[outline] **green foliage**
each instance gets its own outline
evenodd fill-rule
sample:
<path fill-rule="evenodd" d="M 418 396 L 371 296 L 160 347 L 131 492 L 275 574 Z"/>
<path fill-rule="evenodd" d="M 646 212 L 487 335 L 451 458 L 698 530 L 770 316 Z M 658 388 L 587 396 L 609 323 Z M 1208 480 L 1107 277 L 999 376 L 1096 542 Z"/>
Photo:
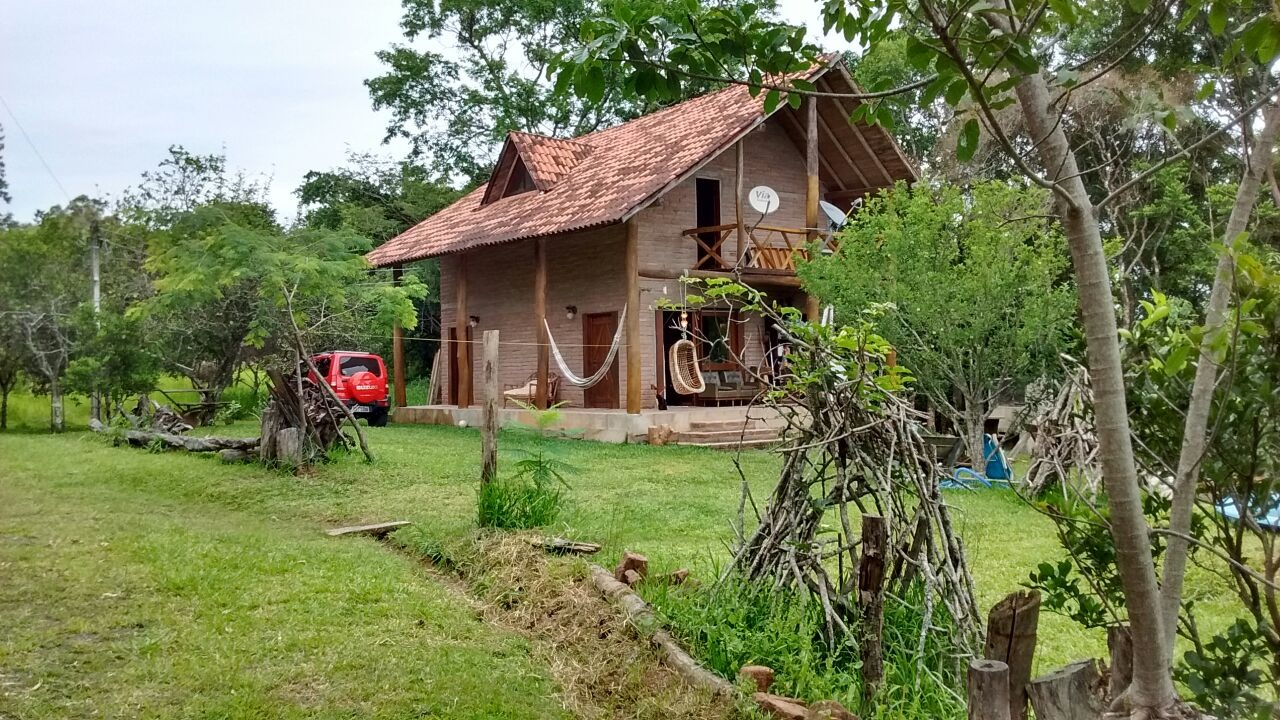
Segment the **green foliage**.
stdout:
<path fill-rule="evenodd" d="M 802 264 L 798 271 L 807 288 L 836 307 L 840 318 L 856 317 L 865 309 L 882 303 L 887 311 L 877 327 L 912 370 L 919 389 L 965 431 L 966 441 L 981 431 L 982 422 L 1004 392 L 1055 371 L 1059 354 L 1069 348 L 1076 297 L 1066 280 L 1069 260 L 1061 230 L 1043 215 L 1048 193 L 1000 182 L 974 184 L 967 192 L 955 186 L 899 185 L 871 199 L 840 234 L 838 252 Z M 954 401 L 958 392 L 964 405 Z"/>
<path fill-rule="evenodd" d="M 100 394 L 106 407 L 113 408 L 124 403 L 126 398 L 147 392 L 155 388 L 161 371 L 160 362 L 151 349 L 146 327 L 140 318 L 108 311 L 95 314 L 88 305 L 83 305 L 75 315 L 77 341 L 74 354 L 66 369 L 66 385 L 68 390 L 86 395 L 96 391 Z"/>
<path fill-rule="evenodd" d="M 819 602 L 808 594 L 752 582 L 733 574 L 706 585 L 648 583 L 641 588 L 645 597 L 655 608 L 663 621 L 694 654 L 713 671 L 731 679 L 744 664 L 759 664 L 775 669 L 774 693 L 790 697 L 836 699 L 866 718 L 958 718 L 964 715 L 964 706 L 954 689 L 958 681 L 944 633 L 928 632 L 923 656 L 919 652 L 923 600 L 918 586 L 905 597 L 885 600 L 884 639 L 885 683 L 874 699 L 865 696 L 857 669 L 860 662 L 857 646 L 847 645 L 829 653 L 822 632 L 822 612 Z M 935 616 L 931 622 L 946 625 L 947 619 Z"/>
<path fill-rule="evenodd" d="M 304 223 L 309 227 L 350 231 L 372 240 L 375 247 L 445 207 L 458 198 L 460 193 L 441 181 L 431 179 L 423 168 L 407 162 L 382 161 L 373 155 L 350 153 L 346 167 L 324 172 L 314 171 L 307 173 L 297 192 Z"/>
<path fill-rule="evenodd" d="M 516 0 L 439 3 L 429 0 L 406 0 L 401 25 L 407 41 L 430 41 L 429 49 L 420 50 L 403 43 L 377 53 L 387 72 L 366 82 L 375 108 L 392 111 L 387 136 L 408 138 L 415 157 L 424 157 L 441 177 L 463 177 L 470 184 L 487 178 L 500 143 L 510 129 L 556 136 L 578 136 L 640 113 L 646 106 L 618 89 L 623 73 L 601 65 L 583 73 L 576 96 L 562 84 L 553 85 L 543 76 L 551 59 L 560 53 L 576 53 L 588 43 L 579 31 L 591 16 L 618 10 L 665 17 L 682 13 L 685 3 L 657 0 L 635 3 L 616 0 L 571 0 L 564 2 Z"/>
<path fill-rule="evenodd" d="M 1231 504 L 1258 519 L 1276 508 L 1280 476 L 1280 300 L 1280 257 L 1258 257 L 1247 250 L 1237 253 L 1236 295 L 1223 328 L 1209 340 L 1210 351 L 1225 370 L 1211 408 L 1208 450 L 1201 462 L 1198 509 L 1192 518 L 1192 561 L 1232 580 L 1223 590 L 1237 603 L 1235 622 L 1223 628 L 1204 628 L 1201 606 L 1206 597 L 1193 594 L 1184 599 L 1179 631 L 1192 645 L 1175 666 L 1176 674 L 1199 706 L 1218 717 L 1265 717 L 1280 685 L 1275 669 L 1280 652 L 1275 621 L 1265 607 L 1264 590 L 1257 578 L 1277 562 L 1273 533 L 1250 520 L 1240 522 L 1226 518 L 1217 508 Z M 1130 329 L 1123 331 L 1127 397 L 1140 464 L 1155 483 L 1172 476 L 1182 447 L 1183 418 L 1205 334 L 1188 303 L 1153 290 Z M 1045 591 L 1045 608 L 1064 613 L 1088 627 L 1123 621 L 1124 601 L 1115 567 L 1115 550 L 1098 524 L 1107 522 L 1108 512 L 1058 500 L 1044 499 L 1044 508 L 1059 515 L 1058 531 L 1070 561 L 1043 564 L 1031 576 L 1031 584 Z M 1144 497 L 1144 513 L 1151 528 L 1168 527 L 1168 501 L 1153 492 Z M 1152 535 L 1153 557 L 1158 560 L 1166 547 L 1163 534 Z"/>
<path fill-rule="evenodd" d="M 557 405 L 542 411 L 524 403 L 523 408 L 534 415 L 534 425 L 516 429 L 515 436 L 526 435 L 530 440 L 528 448 L 518 446 L 507 451 L 517 459 L 513 462 L 514 472 L 511 476 L 495 478 L 481 485 L 478 501 L 478 521 L 480 526 L 510 529 L 524 529 L 548 525 L 557 519 L 566 501 L 565 491 L 569 487 L 566 476 L 577 472 L 577 468 L 563 459 L 561 448 L 550 440 L 555 432 L 551 429 L 561 420 Z"/>

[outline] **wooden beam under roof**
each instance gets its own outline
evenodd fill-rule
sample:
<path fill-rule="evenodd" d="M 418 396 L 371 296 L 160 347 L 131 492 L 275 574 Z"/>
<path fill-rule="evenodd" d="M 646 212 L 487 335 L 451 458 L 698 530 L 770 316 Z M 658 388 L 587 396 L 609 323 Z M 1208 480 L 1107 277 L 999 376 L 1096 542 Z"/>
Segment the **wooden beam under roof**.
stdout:
<path fill-rule="evenodd" d="M 793 141 L 799 148 L 804 148 L 806 143 L 805 134 L 798 120 L 788 108 L 777 113 L 786 118 L 786 123 Z M 847 187 L 844 181 L 820 154 L 818 158 L 821 167 L 832 180 L 833 184 L 842 190 Z"/>
<path fill-rule="evenodd" d="M 877 154 L 866 141 L 861 129 L 856 123 L 850 122 L 850 127 L 858 142 L 871 158 L 873 163 L 884 178 L 886 185 L 892 185 L 895 181 Z M 843 98 L 835 97 L 833 99 L 846 117 L 851 117 L 852 113 L 845 105 Z M 819 79 L 817 86 L 825 92 L 835 92 L 825 77 Z"/>
<path fill-rule="evenodd" d="M 823 131 L 825 132 L 840 155 L 855 173 L 863 186 L 870 186 L 870 183 L 866 177 L 861 171 L 857 164 L 844 148 L 844 144 L 838 140 L 834 131 L 819 111 L 818 116 L 818 122 Z"/>

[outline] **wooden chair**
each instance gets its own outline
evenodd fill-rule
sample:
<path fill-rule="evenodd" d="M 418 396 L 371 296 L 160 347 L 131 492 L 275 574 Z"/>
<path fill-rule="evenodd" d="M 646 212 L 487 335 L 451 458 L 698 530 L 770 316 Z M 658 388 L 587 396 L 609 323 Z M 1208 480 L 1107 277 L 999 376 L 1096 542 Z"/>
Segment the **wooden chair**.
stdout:
<path fill-rule="evenodd" d="M 532 405 L 536 399 L 537 385 L 537 375 L 536 370 L 525 383 L 517 385 L 510 385 L 504 386 L 504 406 L 520 403 Z M 560 377 L 554 373 L 548 373 L 548 405 L 553 405 L 557 402 Z"/>

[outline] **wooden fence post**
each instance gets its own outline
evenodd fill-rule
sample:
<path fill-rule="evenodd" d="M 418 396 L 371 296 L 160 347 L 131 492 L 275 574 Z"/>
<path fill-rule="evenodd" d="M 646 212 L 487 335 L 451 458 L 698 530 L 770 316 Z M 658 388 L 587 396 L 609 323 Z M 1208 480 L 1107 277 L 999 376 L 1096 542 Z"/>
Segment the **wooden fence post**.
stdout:
<path fill-rule="evenodd" d="M 861 557 L 858 564 L 858 599 L 860 611 L 862 678 L 868 694 L 874 693 L 882 681 L 884 673 L 882 651 L 883 611 L 883 589 L 888 537 L 888 527 L 884 517 L 866 514 L 862 517 L 861 540 Z"/>
<path fill-rule="evenodd" d="M 1034 590 L 1029 592 L 1016 592 L 1007 596 L 992 608 L 989 614 L 984 658 L 1004 662 L 1009 668 L 1010 719 L 1015 720 L 1025 720 L 1027 713 L 1027 701 L 1026 686 L 1030 680 L 1037 636 L 1038 619 L 1041 602 L 1040 592 Z"/>
<path fill-rule="evenodd" d="M 483 365 L 484 395 L 483 414 L 481 430 L 482 440 L 482 460 L 481 483 L 486 484 L 497 477 L 497 438 L 501 395 L 499 381 L 499 330 L 486 330 L 483 334 Z"/>
<path fill-rule="evenodd" d="M 974 658 L 970 663 L 967 681 L 968 703 L 968 720 L 1010 720 L 1009 683 L 1009 667 L 1001 661 Z"/>

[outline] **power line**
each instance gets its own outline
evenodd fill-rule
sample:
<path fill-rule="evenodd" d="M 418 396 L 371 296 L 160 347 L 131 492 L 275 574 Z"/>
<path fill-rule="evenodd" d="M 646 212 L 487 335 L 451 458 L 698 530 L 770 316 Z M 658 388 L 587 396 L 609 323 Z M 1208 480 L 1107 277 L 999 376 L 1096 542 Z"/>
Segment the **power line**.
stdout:
<path fill-rule="evenodd" d="M 58 187 L 66 198 L 69 203 L 72 199 L 69 193 L 35 145 L 31 138 L 18 118 L 3 96 L 4 95 L 0 95 L 0 105 L 3 105 L 6 111 L 30 148 L 54 182 Z"/>

